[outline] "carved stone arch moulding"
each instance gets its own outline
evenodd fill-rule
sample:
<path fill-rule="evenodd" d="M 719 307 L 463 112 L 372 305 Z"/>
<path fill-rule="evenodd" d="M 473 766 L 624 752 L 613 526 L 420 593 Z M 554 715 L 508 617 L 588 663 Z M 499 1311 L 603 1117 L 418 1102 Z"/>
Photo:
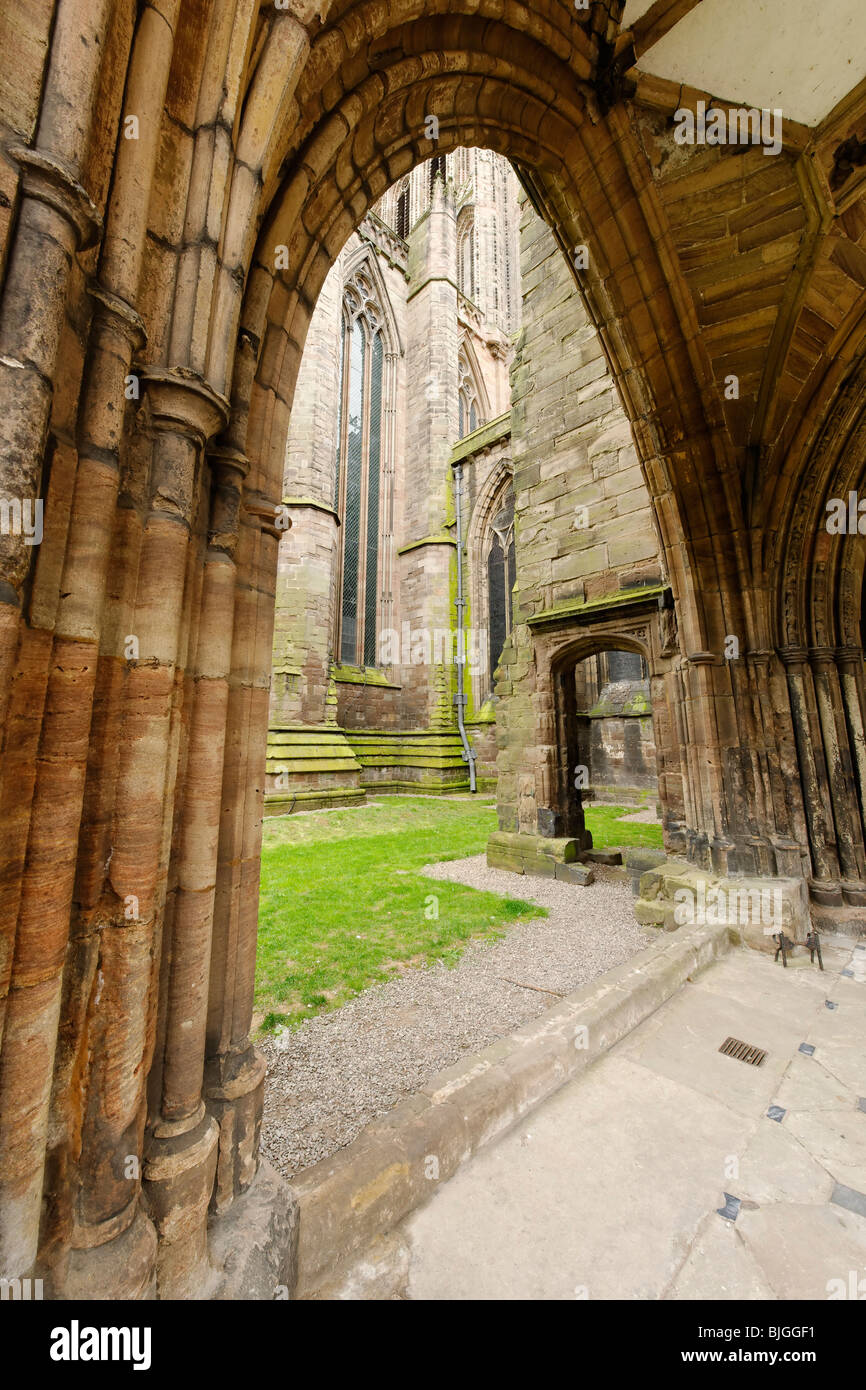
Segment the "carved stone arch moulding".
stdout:
<path fill-rule="evenodd" d="M 648 626 L 644 624 L 636 627 L 629 624 L 621 627 L 609 625 L 602 629 L 583 633 L 578 636 L 572 635 L 549 646 L 546 665 L 551 673 L 558 673 L 583 660 L 604 651 L 620 650 L 636 652 L 644 659 L 651 675 L 653 670 L 653 653 Z"/>
<path fill-rule="evenodd" d="M 793 462 L 786 471 L 786 497 L 776 497 L 777 526 L 773 528 L 773 542 L 767 553 L 767 571 L 775 577 L 776 596 L 770 614 L 771 631 L 778 646 L 786 647 L 833 644 L 839 637 L 837 602 L 840 569 L 845 565 L 845 552 L 856 540 L 847 531 L 832 533 L 827 530 L 830 503 L 835 499 L 847 503 L 849 492 L 862 493 L 866 462 L 866 407 L 862 393 L 866 363 L 862 358 L 827 408 L 823 421 L 815 428 L 802 460 Z"/>

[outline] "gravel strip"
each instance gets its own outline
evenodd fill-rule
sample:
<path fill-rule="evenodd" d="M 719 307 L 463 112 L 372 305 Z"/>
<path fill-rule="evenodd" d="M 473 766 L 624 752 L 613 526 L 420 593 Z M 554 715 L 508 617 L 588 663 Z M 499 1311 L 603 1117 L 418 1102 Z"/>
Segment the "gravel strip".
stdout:
<path fill-rule="evenodd" d="M 369 1121 L 386 1113 L 442 1069 L 495 1041 L 556 1003 L 556 995 L 567 994 L 642 950 L 652 937 L 635 923 L 630 886 L 596 865 L 596 882 L 588 888 L 488 868 L 484 854 L 428 867 L 427 875 L 537 902 L 548 909 L 549 918 L 515 923 L 498 943 L 468 945 L 455 969 L 440 964 L 410 970 L 400 978 L 372 987 L 337 1010 L 258 1043 L 269 1064 L 261 1148 L 270 1161 L 288 1178 L 349 1144 Z"/>

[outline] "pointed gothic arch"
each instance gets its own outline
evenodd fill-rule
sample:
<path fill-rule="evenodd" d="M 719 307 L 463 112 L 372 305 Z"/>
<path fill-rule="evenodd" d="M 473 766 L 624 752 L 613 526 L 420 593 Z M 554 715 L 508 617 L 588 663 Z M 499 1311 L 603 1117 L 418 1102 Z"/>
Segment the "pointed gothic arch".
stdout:
<path fill-rule="evenodd" d="M 489 399 L 472 342 L 468 335 L 464 332 L 458 348 L 458 438 L 461 439 L 489 420 L 491 411 Z"/>
<path fill-rule="evenodd" d="M 457 219 L 457 270 L 458 288 L 465 297 L 474 303 L 476 295 L 475 238 L 475 214 L 474 205 L 468 204 L 460 210 Z"/>
<path fill-rule="evenodd" d="M 505 641 L 510 636 L 512 621 L 512 592 L 516 570 L 513 510 L 513 465 L 507 456 L 497 464 L 482 487 L 470 517 L 466 540 L 472 625 L 480 635 L 480 647 L 485 659 L 473 678 L 473 694 L 478 708 L 493 694 L 495 669 Z M 510 518 L 502 517 L 510 505 Z"/>

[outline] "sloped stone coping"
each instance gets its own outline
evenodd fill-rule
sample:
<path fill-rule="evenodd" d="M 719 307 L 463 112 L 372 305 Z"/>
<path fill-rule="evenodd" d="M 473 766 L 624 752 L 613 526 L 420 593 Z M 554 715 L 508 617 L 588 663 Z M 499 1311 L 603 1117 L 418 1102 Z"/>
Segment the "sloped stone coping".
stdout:
<path fill-rule="evenodd" d="M 605 1052 L 671 997 L 687 980 L 725 953 L 738 938 L 728 927 L 695 926 L 667 936 L 572 994 L 504 1039 L 446 1069 L 384 1117 L 369 1124 L 351 1145 L 312 1167 L 290 1184 L 299 1208 L 296 1298 L 315 1297 L 325 1282 L 329 1285 L 375 1241 L 390 1232 L 405 1216 L 428 1199 L 470 1156 L 499 1136 Z"/>

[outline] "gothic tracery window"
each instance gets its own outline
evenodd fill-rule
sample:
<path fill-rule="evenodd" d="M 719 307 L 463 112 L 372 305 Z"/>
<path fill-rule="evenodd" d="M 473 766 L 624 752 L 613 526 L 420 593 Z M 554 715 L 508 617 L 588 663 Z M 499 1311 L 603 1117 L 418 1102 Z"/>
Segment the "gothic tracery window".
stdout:
<path fill-rule="evenodd" d="M 458 286 L 461 292 L 470 300 L 474 299 L 475 290 L 474 283 L 474 216 L 471 208 L 463 208 L 458 218 L 457 231 L 457 260 Z"/>
<path fill-rule="evenodd" d="M 458 358 L 458 438 L 462 438 L 476 429 L 481 422 L 476 388 L 472 373 L 465 356 L 462 351 Z"/>
<path fill-rule="evenodd" d="M 488 674 L 491 687 L 506 639 L 510 635 L 512 624 L 512 592 L 516 577 L 514 538 L 514 495 L 509 491 L 491 520 L 485 544 L 488 618 Z"/>
<path fill-rule="evenodd" d="M 375 665 L 377 647 L 378 579 L 380 567 L 380 503 L 382 460 L 383 339 L 381 315 L 371 280 L 362 268 L 354 273 L 344 290 L 341 344 L 337 453 L 335 473 L 335 506 L 342 524 L 342 556 L 340 570 L 340 596 L 336 647 L 343 664 Z"/>

